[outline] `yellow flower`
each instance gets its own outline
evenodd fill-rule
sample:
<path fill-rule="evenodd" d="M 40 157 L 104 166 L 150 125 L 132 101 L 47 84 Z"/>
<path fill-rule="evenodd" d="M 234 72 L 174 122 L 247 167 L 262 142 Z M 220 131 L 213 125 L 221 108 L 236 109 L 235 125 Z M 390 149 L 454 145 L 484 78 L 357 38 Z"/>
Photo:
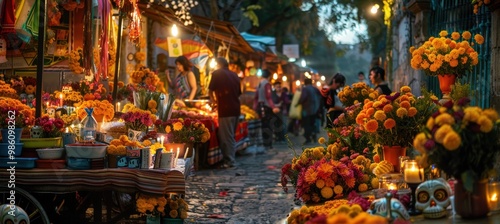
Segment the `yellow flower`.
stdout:
<path fill-rule="evenodd" d="M 332 197 L 334 192 L 333 192 L 332 188 L 328 187 L 323 187 L 321 190 L 321 196 L 326 199 L 328 199 Z"/>
<path fill-rule="evenodd" d="M 371 183 L 372 188 L 374 189 L 378 189 L 379 187 L 379 181 L 377 177 L 373 177 L 375 178 L 372 178 Z"/>
<path fill-rule="evenodd" d="M 426 150 L 424 146 L 425 142 L 427 141 L 427 137 L 426 137 L 425 133 L 420 133 L 416 135 L 413 141 L 413 145 L 420 153 L 424 153 Z"/>
<path fill-rule="evenodd" d="M 487 116 L 483 115 L 481 116 L 480 116 L 478 120 L 478 125 L 479 123 L 481 132 L 485 133 L 489 133 L 492 129 L 493 128 L 493 124 L 492 120 L 490 120 Z"/>
<path fill-rule="evenodd" d="M 444 124 L 435 132 L 434 137 L 435 141 L 442 144 L 443 143 L 445 138 L 447 134 L 448 133 L 453 131 L 452 127 L 448 124 Z"/>
<path fill-rule="evenodd" d="M 324 137 L 320 137 L 318 140 L 319 145 L 320 144 L 324 144 L 325 142 L 325 138 Z"/>
<path fill-rule="evenodd" d="M 401 118 L 402 118 L 408 114 L 408 112 L 405 108 L 401 107 L 402 108 L 398 108 L 396 112 L 397 116 Z"/>
<path fill-rule="evenodd" d="M 434 123 L 441 126 L 445 124 L 453 125 L 455 123 L 455 119 L 448 113 L 443 113 L 439 115 L 435 118 L 435 119 Z"/>
<path fill-rule="evenodd" d="M 358 186 L 358 190 L 359 192 L 363 192 L 368 190 L 368 185 L 364 183 L 363 183 Z"/>
<path fill-rule="evenodd" d="M 320 189 L 324 187 L 325 185 L 325 181 L 321 179 L 318 179 L 315 184 L 316 184 L 316 187 Z"/>
<path fill-rule="evenodd" d="M 466 39 L 464 40 L 469 40 L 471 38 L 472 34 L 468 31 L 464 31 L 462 34 L 462 38 Z"/>
<path fill-rule="evenodd" d="M 384 111 L 379 110 L 375 112 L 374 117 L 377 120 L 382 121 L 386 119 L 386 115 Z"/>
<path fill-rule="evenodd" d="M 335 193 L 335 194 L 339 195 L 337 194 L 342 194 L 343 190 L 343 187 L 339 185 L 336 185 L 333 190 Z"/>
<path fill-rule="evenodd" d="M 448 150 L 452 151 L 458 149 L 461 144 L 461 138 L 456 132 L 452 131 L 451 131 L 447 133 L 443 141 L 443 146 Z"/>
<path fill-rule="evenodd" d="M 165 129 L 165 131 L 167 134 L 171 132 L 171 127 L 170 126 L 166 126 Z"/>
<path fill-rule="evenodd" d="M 178 131 L 182 129 L 183 128 L 183 124 L 180 122 L 175 122 L 173 125 L 173 127 L 174 131 Z"/>
<path fill-rule="evenodd" d="M 494 121 L 498 120 L 498 112 L 497 114 L 496 110 L 489 108 L 490 109 L 486 109 L 483 111 L 483 115 L 487 116 L 490 120 Z"/>
<path fill-rule="evenodd" d="M 445 37 L 449 34 L 448 33 L 446 30 L 442 30 L 441 32 L 440 30 L 439 36 L 444 37 Z"/>

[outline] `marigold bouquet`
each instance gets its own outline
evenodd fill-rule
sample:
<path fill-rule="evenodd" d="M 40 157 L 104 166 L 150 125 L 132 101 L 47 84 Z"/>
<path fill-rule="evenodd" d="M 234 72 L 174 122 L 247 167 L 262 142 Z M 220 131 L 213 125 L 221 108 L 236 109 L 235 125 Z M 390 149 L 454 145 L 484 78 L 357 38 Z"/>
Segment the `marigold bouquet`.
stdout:
<path fill-rule="evenodd" d="M 43 137 L 47 138 L 60 137 L 62 133 L 64 126 L 65 125 L 63 120 L 59 118 L 51 118 L 47 115 L 45 115 L 36 119 L 35 120 L 35 126 L 39 126 L 43 128 L 42 129 Z"/>
<path fill-rule="evenodd" d="M 114 115 L 114 107 L 109 101 L 105 100 L 102 101 L 98 100 L 86 100 L 88 101 L 83 101 L 79 107 L 77 108 L 76 112 L 80 120 L 81 120 L 87 116 L 87 113 L 85 112 L 85 108 L 94 108 L 93 115 L 99 123 L 100 121 L 96 118 L 102 117 L 102 119 L 106 121 L 110 121 L 113 119 Z"/>
<path fill-rule="evenodd" d="M 165 214 L 165 207 L 167 204 L 167 200 L 164 196 L 157 197 L 140 194 L 136 200 L 136 210 L 140 213 L 144 215 L 151 215 L 155 216 L 158 215 Z"/>
<path fill-rule="evenodd" d="M 143 110 L 134 107 L 134 108 L 129 109 L 126 113 L 123 113 L 121 118 L 125 121 L 125 126 L 129 129 L 141 131 L 147 131 L 148 127 L 152 126 L 154 121 L 156 120 L 156 116 L 152 114 L 148 111 L 147 110 Z"/>
<path fill-rule="evenodd" d="M 347 107 L 355 105 L 359 103 L 363 103 L 365 99 L 375 100 L 378 96 L 378 92 L 368 86 L 366 83 L 363 82 L 353 83 L 352 87 L 348 86 L 344 87 L 338 94 L 338 96 L 343 105 Z"/>
<path fill-rule="evenodd" d="M 20 102 L 19 100 L 5 97 L 0 97 L 0 127 L 5 128 L 13 124 L 17 128 L 21 128 L 32 125 L 35 119 L 34 116 L 34 110 L 28 106 Z M 13 123 L 10 118 L 13 114 L 15 118 Z"/>
<path fill-rule="evenodd" d="M 363 110 L 356 116 L 356 123 L 363 126 L 364 131 L 369 135 L 372 145 L 379 144 L 383 146 L 397 146 L 406 147 L 410 146 L 414 137 L 420 130 L 420 128 L 435 110 L 435 105 L 433 100 L 438 99 L 427 93 L 423 97 L 415 98 L 411 92 L 411 88 L 407 86 L 402 86 L 400 92 L 394 93 L 388 96 L 383 95 L 379 96 L 377 100 L 364 102 Z"/>
<path fill-rule="evenodd" d="M 176 197 L 174 198 L 167 198 L 167 202 L 165 210 L 165 217 L 176 219 L 176 218 L 185 219 L 188 217 L 188 208 L 189 208 L 188 204 L 185 200 L 181 198 Z"/>
<path fill-rule="evenodd" d="M 17 93 L 15 89 L 11 87 L 11 85 L 2 80 L 0 80 L 0 97 L 6 97 L 16 99 L 18 99 L 18 97 Z"/>
<path fill-rule="evenodd" d="M 210 133 L 208 129 L 205 125 L 198 120 L 194 119 L 185 119 L 179 118 L 177 119 L 171 119 L 166 122 L 161 124 L 165 126 L 165 133 L 167 133 L 169 142 L 178 143 L 190 143 L 199 142 L 204 143 L 210 139 Z"/>
<path fill-rule="evenodd" d="M 471 39 L 473 35 L 468 31 L 464 31 L 461 35 L 457 32 L 452 32 L 451 37 L 446 37 L 450 34 L 445 30 L 443 30 L 439 33 L 439 37 L 431 37 L 421 46 L 417 48 L 413 46 L 409 49 L 412 55 L 411 62 L 412 68 L 423 70 L 428 76 L 446 75 L 444 74 L 456 75 L 459 77 L 464 76 L 466 71 L 471 71 L 474 65 L 478 65 L 478 54 L 472 46 L 474 44 Z M 477 33 L 473 38 L 476 43 L 480 44 L 484 44 L 484 37 Z"/>
<path fill-rule="evenodd" d="M 497 112 L 493 109 L 482 109 L 478 107 L 468 106 L 469 99 L 463 98 L 454 105 L 451 101 L 445 104 L 428 119 L 423 131 L 416 136 L 413 143 L 415 147 L 422 155 L 420 161 L 423 166 L 428 166 L 428 164 L 436 164 L 439 169 L 452 176 L 463 181 L 466 189 L 472 191 L 472 183 L 480 179 L 487 178 L 489 172 L 494 166 L 500 146 L 500 121 Z"/>

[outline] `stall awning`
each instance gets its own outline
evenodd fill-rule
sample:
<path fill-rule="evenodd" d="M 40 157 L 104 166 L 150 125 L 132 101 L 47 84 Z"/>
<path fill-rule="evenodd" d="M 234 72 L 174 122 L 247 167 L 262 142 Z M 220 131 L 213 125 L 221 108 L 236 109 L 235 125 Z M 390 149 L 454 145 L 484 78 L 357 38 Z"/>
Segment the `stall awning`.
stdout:
<path fill-rule="evenodd" d="M 215 42 L 219 45 L 224 45 L 229 48 L 230 51 L 234 51 L 246 54 L 255 52 L 247 41 L 243 38 L 239 32 L 230 22 L 222 21 L 210 18 L 193 15 L 192 16 L 193 25 L 186 27 L 181 23 L 177 19 L 173 13 L 169 9 L 156 5 L 147 6 L 147 4 L 140 3 L 139 6 L 144 16 L 161 21 L 165 21 L 169 23 L 175 23 L 179 26 L 194 33 L 198 34 L 211 50 L 215 48 L 214 43 Z"/>

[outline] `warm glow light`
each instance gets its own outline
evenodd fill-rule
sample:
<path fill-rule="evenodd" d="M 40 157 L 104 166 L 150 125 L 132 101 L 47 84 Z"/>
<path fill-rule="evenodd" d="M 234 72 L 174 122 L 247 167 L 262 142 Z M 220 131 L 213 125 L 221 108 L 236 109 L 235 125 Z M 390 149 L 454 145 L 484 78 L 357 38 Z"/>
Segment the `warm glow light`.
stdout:
<path fill-rule="evenodd" d="M 301 81 L 299 80 L 298 80 L 295 82 L 296 86 L 300 86 L 301 85 Z"/>
<path fill-rule="evenodd" d="M 215 58 L 212 58 L 209 64 L 210 68 L 213 69 L 215 68 L 217 63 L 216 62 Z"/>
<path fill-rule="evenodd" d="M 273 78 L 274 80 L 278 79 L 278 74 L 276 73 L 273 74 Z"/>
<path fill-rule="evenodd" d="M 309 72 L 305 72 L 304 75 L 306 78 L 310 79 L 311 77 L 310 73 Z"/>
<path fill-rule="evenodd" d="M 325 81 L 325 76 L 321 76 L 320 80 L 321 78 L 321 81 Z"/>
<path fill-rule="evenodd" d="M 397 190 L 397 187 L 395 183 L 392 183 L 388 184 L 387 188 L 389 189 L 387 190 Z"/>
<path fill-rule="evenodd" d="M 283 76 L 282 79 L 283 82 L 286 82 L 287 81 L 287 77 L 285 76 Z"/>
<path fill-rule="evenodd" d="M 494 193 L 491 198 L 491 199 L 489 200 L 493 202 L 498 200 L 497 194 L 495 193 Z"/>
<path fill-rule="evenodd" d="M 319 81 L 317 81 L 316 84 L 317 87 L 321 87 L 321 82 Z"/>
<path fill-rule="evenodd" d="M 172 36 L 176 37 L 178 34 L 178 29 L 176 25 L 177 24 L 173 24 L 171 30 L 171 32 Z"/>
<path fill-rule="evenodd" d="M 302 67 L 306 67 L 307 64 L 305 60 L 303 58 L 301 61 L 301 65 Z"/>
<path fill-rule="evenodd" d="M 380 6 L 377 4 L 376 4 L 372 6 L 370 10 L 370 11 L 372 14 L 376 14 L 377 13 Z"/>

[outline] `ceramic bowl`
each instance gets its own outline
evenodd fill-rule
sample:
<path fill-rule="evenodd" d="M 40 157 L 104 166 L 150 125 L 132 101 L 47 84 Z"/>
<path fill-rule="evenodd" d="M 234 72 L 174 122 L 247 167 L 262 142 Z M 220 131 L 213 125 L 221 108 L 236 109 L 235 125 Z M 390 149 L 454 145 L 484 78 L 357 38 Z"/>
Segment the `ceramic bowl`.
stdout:
<path fill-rule="evenodd" d="M 44 148 L 40 149 L 36 149 L 38 156 L 41 159 L 59 159 L 63 157 L 64 149 L 65 148 Z"/>
<path fill-rule="evenodd" d="M 107 145 L 105 144 L 101 144 L 97 143 L 95 144 L 91 144 L 76 143 L 72 144 L 68 144 L 64 147 L 66 147 L 66 151 L 67 157 L 82 158 L 95 159 L 100 158 L 104 158 L 106 155 L 106 151 Z"/>

